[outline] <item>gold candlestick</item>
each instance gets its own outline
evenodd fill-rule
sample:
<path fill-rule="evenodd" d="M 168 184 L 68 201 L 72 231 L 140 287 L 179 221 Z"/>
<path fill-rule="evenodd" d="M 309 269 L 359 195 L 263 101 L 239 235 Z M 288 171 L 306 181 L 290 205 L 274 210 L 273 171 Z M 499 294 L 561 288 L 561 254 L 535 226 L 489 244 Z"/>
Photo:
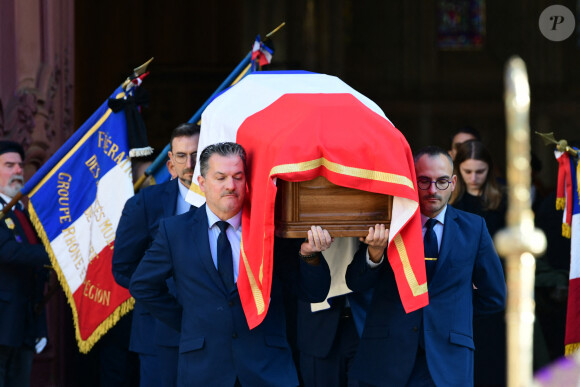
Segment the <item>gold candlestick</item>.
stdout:
<path fill-rule="evenodd" d="M 507 63 L 505 74 L 505 99 L 507 131 L 507 162 L 508 198 L 507 227 L 496 234 L 495 245 L 500 255 L 507 258 L 507 319 L 508 387 L 532 386 L 532 361 L 534 310 L 534 301 L 533 297 L 534 285 L 535 256 L 540 254 L 546 249 L 546 239 L 542 231 L 534 228 L 530 191 L 531 174 L 530 165 L 530 140 L 529 117 L 530 95 L 525 64 L 521 58 L 513 57 Z"/>

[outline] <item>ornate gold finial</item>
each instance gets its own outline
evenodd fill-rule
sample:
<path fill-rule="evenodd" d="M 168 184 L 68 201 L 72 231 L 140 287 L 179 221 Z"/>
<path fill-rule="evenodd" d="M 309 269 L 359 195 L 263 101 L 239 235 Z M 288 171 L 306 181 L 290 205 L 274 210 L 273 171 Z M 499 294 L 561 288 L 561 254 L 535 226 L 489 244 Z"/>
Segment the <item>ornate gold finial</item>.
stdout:
<path fill-rule="evenodd" d="M 152 57 L 146 62 L 140 66 L 137 67 L 133 70 L 135 75 L 139 76 L 145 73 L 147 70 L 148 65 L 154 60 L 154 57 Z"/>
<path fill-rule="evenodd" d="M 578 156 L 578 152 L 574 148 L 570 147 L 565 139 L 557 140 L 555 138 L 553 132 L 543 133 L 535 131 L 535 133 L 541 137 L 545 145 L 556 145 L 557 150 L 561 152 L 567 152 L 574 156 Z"/>
<path fill-rule="evenodd" d="M 554 133 L 552 132 L 545 133 L 537 132 L 536 130 L 535 134 L 539 135 L 541 138 L 544 144 L 545 145 L 556 144 L 558 143 L 554 136 Z"/>
<path fill-rule="evenodd" d="M 128 77 L 127 78 L 123 83 L 122 86 L 125 91 L 127 87 L 132 80 L 146 73 L 147 69 L 149 65 L 154 59 L 154 57 L 153 57 L 148 60 L 148 61 L 141 65 L 133 69 L 133 74 Z"/>

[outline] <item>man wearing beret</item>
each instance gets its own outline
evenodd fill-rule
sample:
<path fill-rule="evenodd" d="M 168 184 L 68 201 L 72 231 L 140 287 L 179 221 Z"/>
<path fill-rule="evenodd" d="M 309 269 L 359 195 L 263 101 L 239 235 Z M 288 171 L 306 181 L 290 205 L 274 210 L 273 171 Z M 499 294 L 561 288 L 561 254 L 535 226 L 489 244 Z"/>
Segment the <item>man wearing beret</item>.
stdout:
<path fill-rule="evenodd" d="M 0 386 L 29 386 L 31 370 L 36 340 L 41 336 L 41 330 L 47 329 L 37 306 L 42 296 L 43 276 L 43 265 L 49 265 L 48 255 L 39 240 L 20 202 L 0 220 Z M 24 150 L 18 143 L 0 140 L 0 204 L 3 208 L 20 190 L 24 184 L 23 171 Z"/>

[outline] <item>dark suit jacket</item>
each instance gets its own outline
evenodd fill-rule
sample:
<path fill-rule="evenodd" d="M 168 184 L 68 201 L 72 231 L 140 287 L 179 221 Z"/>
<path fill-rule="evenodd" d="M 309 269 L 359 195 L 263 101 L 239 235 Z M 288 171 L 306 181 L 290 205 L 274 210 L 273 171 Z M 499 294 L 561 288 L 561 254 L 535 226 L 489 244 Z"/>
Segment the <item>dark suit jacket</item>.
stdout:
<path fill-rule="evenodd" d="M 43 333 L 38 330 L 46 326 L 44 321 L 40 321 L 43 317 L 34 312 L 33 308 L 40 300 L 42 296 L 41 289 L 47 273 L 41 267 L 50 264 L 48 256 L 42 244 L 30 245 L 16 216 L 10 211 L 0 222 L 0 345 L 15 347 L 26 345 L 32 347 L 36 338 Z M 13 225 L 12 230 L 7 224 Z"/>
<path fill-rule="evenodd" d="M 116 233 L 112 267 L 113 274 L 117 283 L 125 288 L 129 288 L 131 278 L 139 263 L 152 243 L 161 219 L 175 215 L 179 180 L 175 179 L 165 183 L 144 188 L 126 202 Z M 136 302 L 134 310 L 131 332 L 130 349 L 135 352 L 146 354 L 156 354 L 155 343 L 167 346 L 177 346 L 179 342 L 179 332 L 156 320 L 140 303 Z"/>
<path fill-rule="evenodd" d="M 338 326 L 344 303 L 344 297 L 336 297 L 341 300 L 340 305 L 333 303 L 331 308 L 315 312 L 311 312 L 311 304 L 307 302 L 298 300 L 297 311 L 297 344 L 299 351 L 319 358 L 324 358 L 328 355 L 336 337 Z"/>
<path fill-rule="evenodd" d="M 377 268 L 371 270 L 365 261 L 366 245 L 361 247 L 347 271 L 347 285 L 354 290 L 363 290 L 376 283 L 373 299 L 356 357 L 351 372 L 359 380 L 379 386 L 404 386 L 412 370 L 419 345 L 420 329 L 424 332 L 425 349 L 429 370 L 436 385 L 465 387 L 473 385 L 473 314 L 486 314 L 501 311 L 505 307 L 506 285 L 501 265 L 484 221 L 481 217 L 447 206 L 444 229 L 438 262 L 429 288 L 429 305 L 406 315 L 400 299 L 392 270 L 386 260 Z M 474 283 L 478 290 L 473 290 Z"/>
<path fill-rule="evenodd" d="M 159 227 L 159 232 L 152 246 L 147 252 L 132 278 L 130 290 L 135 299 L 143 303 L 155 316 L 181 332 L 180 353 L 178 368 L 178 384 L 185 386 L 233 386 L 237 377 L 243 386 L 296 386 L 298 381 L 286 335 L 284 311 L 282 297 L 282 282 L 292 287 L 299 297 L 314 302 L 322 302 L 330 288 L 330 271 L 323 258 L 319 266 L 311 266 L 298 259 L 297 251 L 293 260 L 279 260 L 277 251 L 268 314 L 260 325 L 249 331 L 237 288 L 227 292 L 215 267 L 211 256 L 208 233 L 208 221 L 205 205 L 195 211 L 163 220 Z M 168 292 L 165 280 L 173 275 L 183 306 Z"/>

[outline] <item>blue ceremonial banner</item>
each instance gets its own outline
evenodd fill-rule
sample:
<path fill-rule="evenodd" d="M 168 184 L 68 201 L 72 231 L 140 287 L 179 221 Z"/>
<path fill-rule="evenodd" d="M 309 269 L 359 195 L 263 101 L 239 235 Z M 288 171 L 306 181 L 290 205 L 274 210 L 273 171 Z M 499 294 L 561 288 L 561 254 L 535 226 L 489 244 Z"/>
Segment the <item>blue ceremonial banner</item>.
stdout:
<path fill-rule="evenodd" d="M 125 201 L 133 195 L 133 189 L 126 116 L 122 110 L 114 114 L 105 101 L 98 109 L 33 177 L 22 189 L 22 193 L 29 196 L 29 210 L 31 219 L 49 254 L 52 263 L 72 309 L 76 336 L 80 351 L 86 353 L 121 317 L 132 309 L 134 302 L 127 290 L 116 284 L 111 270 L 115 233 Z M 120 86 L 110 98 L 122 98 L 126 95 Z"/>

